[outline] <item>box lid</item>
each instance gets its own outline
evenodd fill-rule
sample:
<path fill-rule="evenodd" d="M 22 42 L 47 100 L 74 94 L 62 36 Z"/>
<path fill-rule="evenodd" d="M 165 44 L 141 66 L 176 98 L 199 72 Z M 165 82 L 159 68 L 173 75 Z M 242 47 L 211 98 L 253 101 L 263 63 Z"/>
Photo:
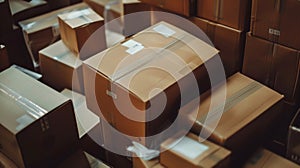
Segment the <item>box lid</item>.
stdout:
<path fill-rule="evenodd" d="M 79 58 L 79 57 L 74 54 L 62 41 L 61 39 L 53 44 L 39 51 L 39 53 L 45 56 L 58 61 L 66 65 L 75 69 L 82 65 L 82 62 Z"/>
<path fill-rule="evenodd" d="M 224 108 L 222 116 L 218 124 L 213 133 L 216 137 L 218 139 L 223 142 L 252 121 L 258 117 L 271 107 L 282 99 L 283 99 L 283 95 L 282 95 L 263 85 L 237 72 L 236 74 L 227 79 L 226 85 L 222 85 L 215 89 L 215 96 L 224 94 L 224 89 L 226 89 L 226 99 Z M 216 107 L 209 111 L 211 100 L 210 92 L 207 92 L 202 95 L 201 103 L 198 110 L 198 115 L 196 120 L 196 124 L 207 131 L 212 130 L 206 125 L 203 124 L 209 112 L 212 122 L 214 117 L 213 113 L 220 108 Z M 190 120 L 194 122 L 194 117 L 190 115 Z M 221 108 L 222 101 L 220 105 Z"/>
<path fill-rule="evenodd" d="M 58 27 L 58 20 L 57 18 L 59 14 L 86 9 L 89 7 L 84 3 L 80 3 L 78 4 L 77 4 L 70 6 L 57 10 L 32 18 L 19 22 L 19 24 L 22 28 L 25 31 L 29 34 L 35 32 L 51 27 L 56 28 L 54 27 Z"/>
<path fill-rule="evenodd" d="M 218 50 L 212 47 L 201 40 L 182 30 L 172 25 L 165 22 L 161 22 L 137 34 L 131 39 L 124 42 L 95 55 L 83 62 L 98 71 L 108 78 L 113 82 L 117 83 L 131 92 L 145 102 L 149 101 L 152 98 L 200 66 L 206 61 L 210 59 L 218 53 Z M 152 92 L 155 88 L 157 92 Z"/>
<path fill-rule="evenodd" d="M 61 93 L 63 95 L 72 100 L 74 108 L 76 119 L 77 124 L 80 138 L 84 136 L 87 133 L 99 123 L 100 123 L 100 118 L 95 114 L 89 110 L 88 109 L 86 104 L 86 100 L 85 96 L 75 92 L 68 89 L 64 89 Z"/>
<path fill-rule="evenodd" d="M 86 8 L 88 9 L 84 9 L 76 11 L 75 11 L 68 13 L 58 15 L 58 17 L 66 22 L 71 28 L 75 28 L 88 24 L 100 21 L 103 21 L 104 19 L 90 8 Z"/>
<path fill-rule="evenodd" d="M 36 120 L 68 101 L 69 99 L 47 86 L 14 68 L 10 68 L 0 73 L 0 107 L 1 105 L 0 122 L 2 126 L 3 126 L 13 133 L 16 134 L 21 130 Z"/>

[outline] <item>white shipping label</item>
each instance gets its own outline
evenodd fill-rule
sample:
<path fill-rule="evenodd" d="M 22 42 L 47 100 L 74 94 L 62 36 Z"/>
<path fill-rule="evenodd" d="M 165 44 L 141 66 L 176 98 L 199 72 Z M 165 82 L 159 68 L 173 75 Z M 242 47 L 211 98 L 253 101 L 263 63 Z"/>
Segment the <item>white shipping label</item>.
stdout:
<path fill-rule="evenodd" d="M 185 137 L 175 145 L 172 149 L 174 151 L 184 155 L 185 156 L 193 160 L 197 158 L 199 156 L 204 152 L 209 149 L 209 147 L 205 145 L 201 144 L 201 143 L 187 137 Z"/>
<path fill-rule="evenodd" d="M 131 48 L 137 46 L 142 46 L 142 44 L 136 41 L 131 39 L 132 40 L 129 40 L 123 43 L 122 46 L 129 48 Z"/>
<path fill-rule="evenodd" d="M 136 45 L 136 46 L 130 48 L 126 50 L 126 52 L 132 55 L 133 55 L 138 52 L 142 50 L 143 48 L 144 50 L 144 46 L 140 45 Z"/>
<path fill-rule="evenodd" d="M 152 29 L 155 31 L 165 36 L 165 37 L 169 37 L 176 33 L 175 31 L 171 29 L 164 25 L 159 25 L 154 28 Z"/>

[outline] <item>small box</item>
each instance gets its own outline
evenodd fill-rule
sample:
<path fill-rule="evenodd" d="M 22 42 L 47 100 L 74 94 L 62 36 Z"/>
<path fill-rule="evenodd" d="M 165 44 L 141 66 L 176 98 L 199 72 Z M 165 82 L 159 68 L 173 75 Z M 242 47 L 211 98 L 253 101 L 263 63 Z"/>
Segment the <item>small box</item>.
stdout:
<path fill-rule="evenodd" d="M 287 157 L 291 160 L 299 164 L 300 164 L 300 108 L 297 113 L 291 123 L 289 127 L 289 131 L 287 147 Z"/>
<path fill-rule="evenodd" d="M 62 41 L 70 48 L 70 50 L 74 52 L 83 60 L 105 49 L 106 48 L 105 33 L 103 26 L 104 24 L 104 19 L 96 13 L 90 8 L 72 12 L 58 15 L 59 27 L 60 32 Z"/>
<path fill-rule="evenodd" d="M 247 162 L 243 167 L 244 168 L 276 168 L 274 167 L 283 168 L 300 168 L 300 166 L 284 158 L 269 151 L 265 149 L 259 149 L 259 150 L 255 152 L 255 153 Z"/>
<path fill-rule="evenodd" d="M 281 105 L 283 96 L 269 88 L 237 72 L 236 74 L 228 78 L 226 84 L 223 84 L 216 87 L 213 93 L 209 91 L 201 95 L 201 102 L 195 102 L 192 101 L 181 109 L 182 113 L 187 115 L 189 123 L 193 123 L 192 131 L 198 135 L 201 131 L 203 135 L 209 135 L 208 139 L 232 151 L 235 158 L 245 156 L 247 152 L 251 152 L 251 149 L 264 142 L 270 129 L 280 120 L 281 112 Z M 211 104 L 214 104 L 214 108 L 210 108 Z M 214 99 L 211 98 L 218 98 L 218 102 Z M 223 95 L 225 99 L 222 101 Z M 214 122 L 217 125 L 213 125 Z"/>
<path fill-rule="evenodd" d="M 79 147 L 79 136 L 77 130 L 76 121 L 71 100 L 38 81 L 14 68 L 10 68 L 0 73 L 0 97 L 1 101 L 0 126 L 0 151 L 11 159 L 18 167 L 23 168 L 25 167 L 36 168 L 44 167 L 44 165 L 49 165 L 50 167 L 61 161 L 61 159 L 67 156 Z"/>
<path fill-rule="evenodd" d="M 243 67 L 242 73 L 267 86 L 277 91 L 285 96 L 285 100 L 288 104 L 293 105 L 299 105 L 300 101 L 300 86 L 299 82 L 300 72 L 300 55 L 299 51 L 253 36 L 249 32 L 246 38 L 246 42 L 244 58 Z"/>
<path fill-rule="evenodd" d="M 40 58 L 40 66 L 41 72 L 43 76 L 42 80 L 48 85 L 58 91 L 61 91 L 66 88 L 76 91 L 83 94 L 83 90 L 82 61 L 74 53 L 70 51 L 68 47 L 60 40 L 44 49 L 39 52 Z"/>
<path fill-rule="evenodd" d="M 210 20 L 242 31 L 248 31 L 249 29 L 250 18 L 251 6 L 251 0 L 242 0 L 244 1 L 236 0 L 226 0 L 228 1 L 221 0 L 217 0 L 213 1 L 209 0 L 197 0 L 197 15 L 198 17 Z"/>
<path fill-rule="evenodd" d="M 199 92 L 203 92 L 209 89 L 209 80 L 204 64 L 214 60 L 217 50 L 201 40 L 182 30 L 172 25 L 165 22 L 161 22 L 137 34 L 131 39 L 95 55 L 84 62 L 84 82 L 88 108 L 99 116 L 103 117 L 119 131 L 128 135 L 137 137 L 145 137 L 156 134 L 167 128 L 177 114 L 180 104 L 179 98 L 182 92 L 191 94 L 183 99 L 182 103 L 187 103 L 189 98 L 194 96 L 195 90 L 190 87 L 191 83 L 190 78 L 184 78 L 189 75 L 195 75 L 194 85 L 197 85 Z M 165 94 L 167 101 L 163 110 L 149 110 L 150 104 L 161 104 L 161 94 Z M 129 119 L 124 114 L 138 119 Z M 157 92 L 153 92 L 156 88 L 160 88 Z M 182 83 L 179 90 L 178 82 Z M 199 51 L 200 56 L 194 51 Z M 153 117 L 157 115 L 158 112 L 160 117 Z M 134 108 L 130 105 L 133 103 Z M 144 141 L 139 143 L 145 144 Z M 138 138 L 138 142 L 142 139 Z M 140 72 L 136 74 L 133 72 Z M 151 120 L 151 122 L 146 121 Z"/>
<path fill-rule="evenodd" d="M 28 50 L 32 57 L 33 61 L 37 64 L 39 63 L 39 57 L 38 52 L 42 49 L 59 40 L 60 39 L 60 35 L 58 21 L 57 15 L 65 13 L 85 9 L 89 8 L 88 7 L 85 3 L 80 3 L 75 5 L 74 5 L 57 10 L 48 13 L 32 18 L 25 20 L 19 22 L 19 24 L 22 28 L 26 45 L 27 45 Z"/>
<path fill-rule="evenodd" d="M 216 167 L 224 167 L 224 168 L 229 166 L 230 156 L 231 152 L 226 149 L 212 143 L 206 140 L 200 139 L 194 134 L 189 133 L 189 134 L 183 137 L 176 137 L 176 135 L 162 143 L 161 146 L 162 153 L 160 155 L 160 162 L 163 166 L 170 167 L 185 167 L 193 168 Z"/>
<path fill-rule="evenodd" d="M 0 71 L 2 71 L 10 66 L 10 62 L 8 56 L 7 51 L 5 46 L 0 44 Z"/>

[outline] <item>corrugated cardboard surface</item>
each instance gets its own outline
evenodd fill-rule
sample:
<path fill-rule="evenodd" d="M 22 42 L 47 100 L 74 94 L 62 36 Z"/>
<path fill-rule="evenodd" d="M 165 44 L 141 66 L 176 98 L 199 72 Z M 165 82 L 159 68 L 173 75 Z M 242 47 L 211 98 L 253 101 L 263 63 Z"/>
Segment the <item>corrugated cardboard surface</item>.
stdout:
<path fill-rule="evenodd" d="M 200 143 L 199 141 L 199 137 L 193 134 L 189 133 L 185 138 L 189 139 L 193 144 L 184 143 L 184 146 L 182 143 L 181 151 L 175 150 L 177 151 L 173 150 L 178 146 L 180 142 L 178 143 L 174 146 L 173 144 L 178 139 L 171 138 L 167 140 L 161 144 L 161 150 L 167 150 L 160 154 L 160 163 L 165 166 L 168 167 L 195 167 L 193 168 L 200 167 L 224 167 L 228 166 L 228 163 L 230 155 L 230 151 L 227 150 L 223 148 L 208 141 L 205 141 Z M 186 151 L 188 150 L 194 150 L 196 146 L 188 147 L 188 145 L 197 145 L 195 144 L 203 146 L 207 149 L 203 151 L 198 153 L 195 156 L 191 157 L 192 153 L 193 153 L 197 151 Z M 185 151 L 186 154 L 181 153 Z M 187 154 L 191 155 L 189 156 L 185 155 Z"/>
<path fill-rule="evenodd" d="M 217 113 L 223 102 L 218 106 L 209 111 L 211 100 L 211 93 L 207 92 L 201 95 L 201 100 L 198 111 L 197 109 L 192 110 L 188 109 L 187 113 L 191 112 L 189 116 L 190 121 L 195 121 L 192 131 L 198 134 L 202 131 L 207 133 L 211 133 L 209 139 L 219 144 L 228 148 L 236 154 L 242 152 L 243 155 L 248 152 L 243 148 L 248 148 L 252 145 L 261 143 L 264 139 L 263 136 L 265 135 L 272 124 L 276 124 L 276 121 L 279 120 L 280 108 L 280 103 L 283 97 L 282 95 L 239 73 L 238 73 L 227 79 L 226 85 L 222 85 L 215 88 L 214 96 L 222 96 L 224 89 L 226 89 L 226 99 L 224 107 L 220 120 L 216 120 L 214 112 Z M 204 124 L 206 120 L 213 122 L 217 122 L 216 128 L 214 129 Z M 193 114 L 192 113 L 197 114 L 196 122 Z M 185 107 L 182 108 L 184 111 Z"/>
<path fill-rule="evenodd" d="M 245 51 L 243 69 L 243 73 L 252 78 L 272 88 L 280 93 L 285 95 L 285 100 L 290 104 L 295 105 L 299 104 L 300 100 L 299 87 L 300 55 L 299 51 L 276 44 L 247 34 L 246 44 Z"/>
<path fill-rule="evenodd" d="M 275 154 L 265 149 L 260 149 L 253 155 L 243 167 L 246 168 L 276 168 L 274 167 L 282 168 L 286 167 L 287 168 L 299 168 L 300 166 L 290 161 Z"/>
<path fill-rule="evenodd" d="M 249 0 L 239 1 L 241 0 L 233 0 L 229 1 L 219 0 L 197 0 L 197 16 L 206 19 L 237 29 L 243 31 L 247 31 L 249 30 L 249 26 L 251 1 Z"/>
<path fill-rule="evenodd" d="M 47 165 L 51 166 L 70 153 L 78 147 L 79 143 L 76 123 L 72 105 L 70 100 L 27 75 L 14 68 L 9 68 L 8 70 L 4 71 L 0 74 L 0 82 L 19 95 L 14 98 L 18 98 L 18 102 L 2 92 L 0 93 L 2 112 L 0 113 L 1 127 L 0 125 L 1 133 L 0 143 L 2 147 L 1 151 L 17 164 L 20 167 L 43 167 Z M 28 110 L 31 108 L 44 109 L 45 113 L 44 115 L 39 115 L 38 118 L 32 118 L 32 110 Z"/>
<path fill-rule="evenodd" d="M 180 92 L 175 80 L 181 80 L 184 84 L 184 91 L 188 91 L 189 82 L 184 77 L 194 71 L 199 71 L 201 77 L 205 72 L 198 69 L 206 62 L 213 58 L 218 51 L 202 41 L 167 23 L 162 22 L 134 36 L 132 39 L 142 44 L 145 48 L 135 54 L 131 55 L 126 52 L 127 48 L 122 45 L 118 45 L 94 56 L 84 62 L 84 78 L 88 107 L 95 108 L 93 112 L 97 112 L 101 108 L 102 113 L 107 120 L 115 125 L 118 130 L 129 135 L 142 136 L 149 135 L 160 129 L 156 125 L 160 125 L 176 115 L 176 109 L 179 103 L 177 98 Z M 146 123 L 129 120 L 119 112 L 114 103 L 115 100 L 122 104 L 120 108 L 129 113 L 138 115 L 144 121 L 149 117 L 157 115 L 158 111 L 145 111 L 149 106 L 149 102 L 154 103 L 160 100 L 158 98 L 164 90 L 168 101 L 163 114 L 151 123 L 156 126 L 156 128 L 148 126 Z M 159 25 L 163 25 L 175 32 L 172 36 L 167 37 L 152 30 Z M 142 111 L 132 110 L 124 110 L 131 107 L 124 103 L 128 94 L 135 107 Z M 177 55 L 184 62 L 178 61 L 175 56 L 166 51 L 154 50 L 154 47 L 164 48 L 165 47 Z M 149 93 L 155 88 L 160 88 L 161 91 L 155 93 L 149 96 Z M 111 91 L 113 92 L 115 99 L 106 94 Z M 144 65 L 149 65 L 153 68 L 142 69 Z M 91 81 L 95 83 L 95 88 L 93 88 Z M 199 79 L 196 75 L 197 80 L 205 80 L 206 78 Z M 199 56 L 194 50 L 199 51 Z M 176 76 L 171 76 L 172 71 Z M 186 41 L 188 41 L 190 48 L 187 45 Z M 161 67 L 166 69 L 159 69 Z M 188 71 L 189 67 L 191 71 Z M 91 97 L 93 95 L 96 97 Z"/>
<path fill-rule="evenodd" d="M 41 72 L 43 76 L 43 81 L 56 90 L 61 91 L 66 88 L 76 91 L 80 93 L 84 93 L 83 92 L 82 61 L 76 55 L 66 47 L 64 43 L 60 40 L 44 49 L 39 52 L 40 56 L 40 62 Z"/>

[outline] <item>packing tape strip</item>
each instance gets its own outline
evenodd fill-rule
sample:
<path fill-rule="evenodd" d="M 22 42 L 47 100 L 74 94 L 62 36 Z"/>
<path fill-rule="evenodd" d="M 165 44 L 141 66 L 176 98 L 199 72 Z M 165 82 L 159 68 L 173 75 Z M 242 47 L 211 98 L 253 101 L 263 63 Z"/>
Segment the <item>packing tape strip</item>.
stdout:
<path fill-rule="evenodd" d="M 132 141 L 133 146 L 129 146 L 127 149 L 127 151 L 135 153 L 138 157 L 140 157 L 145 160 L 150 160 L 158 157 L 160 153 L 160 151 L 156 150 L 149 149 L 141 144 L 133 141 L 133 143 Z"/>

